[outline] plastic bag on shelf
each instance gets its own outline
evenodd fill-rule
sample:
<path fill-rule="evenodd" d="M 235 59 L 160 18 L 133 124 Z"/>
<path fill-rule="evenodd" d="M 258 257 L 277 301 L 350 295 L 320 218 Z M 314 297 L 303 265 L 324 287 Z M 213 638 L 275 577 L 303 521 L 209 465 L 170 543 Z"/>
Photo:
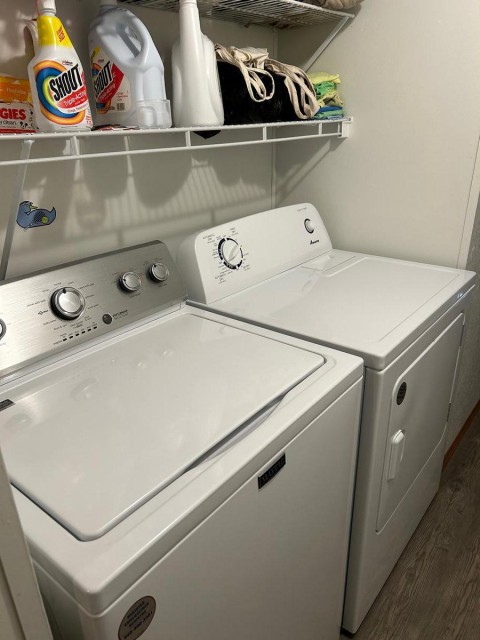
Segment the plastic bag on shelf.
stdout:
<path fill-rule="evenodd" d="M 30 85 L 28 80 L 15 78 L 7 74 L 0 74 L 0 134 L 19 133 L 34 133 L 35 129 L 34 118 Z"/>

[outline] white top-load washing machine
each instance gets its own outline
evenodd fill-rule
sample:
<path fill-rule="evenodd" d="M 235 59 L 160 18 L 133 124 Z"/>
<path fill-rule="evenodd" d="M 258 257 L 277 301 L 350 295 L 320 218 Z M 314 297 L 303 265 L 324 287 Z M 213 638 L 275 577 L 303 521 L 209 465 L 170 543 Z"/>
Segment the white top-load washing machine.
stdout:
<path fill-rule="evenodd" d="M 192 640 L 337 639 L 340 627 L 358 438 L 363 368 L 361 359 L 185 306 L 186 292 L 164 244 L 154 242 L 0 284 L 0 443 L 56 640 Z"/>
<path fill-rule="evenodd" d="M 343 627 L 355 633 L 438 489 L 445 446 L 444 437 L 454 377 L 467 307 L 474 281 L 474 273 L 448 268 L 334 250 L 318 211 L 309 203 L 265 212 L 211 228 L 186 239 L 180 247 L 177 262 L 186 283 L 191 304 L 225 315 L 362 356 L 366 366 L 364 399 Z"/>

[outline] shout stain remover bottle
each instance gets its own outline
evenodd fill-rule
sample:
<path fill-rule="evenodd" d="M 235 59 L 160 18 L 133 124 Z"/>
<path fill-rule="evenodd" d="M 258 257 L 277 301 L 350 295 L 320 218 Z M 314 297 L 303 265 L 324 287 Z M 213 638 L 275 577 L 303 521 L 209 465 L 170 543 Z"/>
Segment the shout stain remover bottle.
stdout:
<path fill-rule="evenodd" d="M 52 132 L 86 130 L 92 128 L 92 120 L 85 81 L 85 75 L 81 64 L 63 24 L 56 16 L 55 0 L 37 0 L 38 21 L 38 43 L 34 57 L 28 66 L 28 71 L 37 126 L 41 132 Z"/>

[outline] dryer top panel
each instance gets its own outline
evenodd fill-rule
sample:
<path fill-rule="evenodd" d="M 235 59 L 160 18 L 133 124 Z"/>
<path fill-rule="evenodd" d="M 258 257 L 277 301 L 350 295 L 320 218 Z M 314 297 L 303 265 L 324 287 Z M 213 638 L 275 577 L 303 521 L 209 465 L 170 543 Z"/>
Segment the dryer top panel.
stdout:
<path fill-rule="evenodd" d="M 331 251 L 322 256 L 209 306 L 210 309 L 323 344 L 337 347 L 362 357 L 367 365 L 381 370 L 449 307 L 464 296 L 473 285 L 474 273 L 404 261 L 337 251 Z"/>

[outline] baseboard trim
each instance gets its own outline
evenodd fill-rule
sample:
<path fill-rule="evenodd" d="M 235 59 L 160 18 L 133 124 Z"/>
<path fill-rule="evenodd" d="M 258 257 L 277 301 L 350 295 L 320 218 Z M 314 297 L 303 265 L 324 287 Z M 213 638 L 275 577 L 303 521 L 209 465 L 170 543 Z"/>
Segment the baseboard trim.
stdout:
<path fill-rule="evenodd" d="M 452 443 L 445 455 L 443 463 L 443 469 L 447 466 L 460 443 L 463 438 L 473 422 L 480 411 L 480 400 L 474 408 L 461 429 Z"/>

